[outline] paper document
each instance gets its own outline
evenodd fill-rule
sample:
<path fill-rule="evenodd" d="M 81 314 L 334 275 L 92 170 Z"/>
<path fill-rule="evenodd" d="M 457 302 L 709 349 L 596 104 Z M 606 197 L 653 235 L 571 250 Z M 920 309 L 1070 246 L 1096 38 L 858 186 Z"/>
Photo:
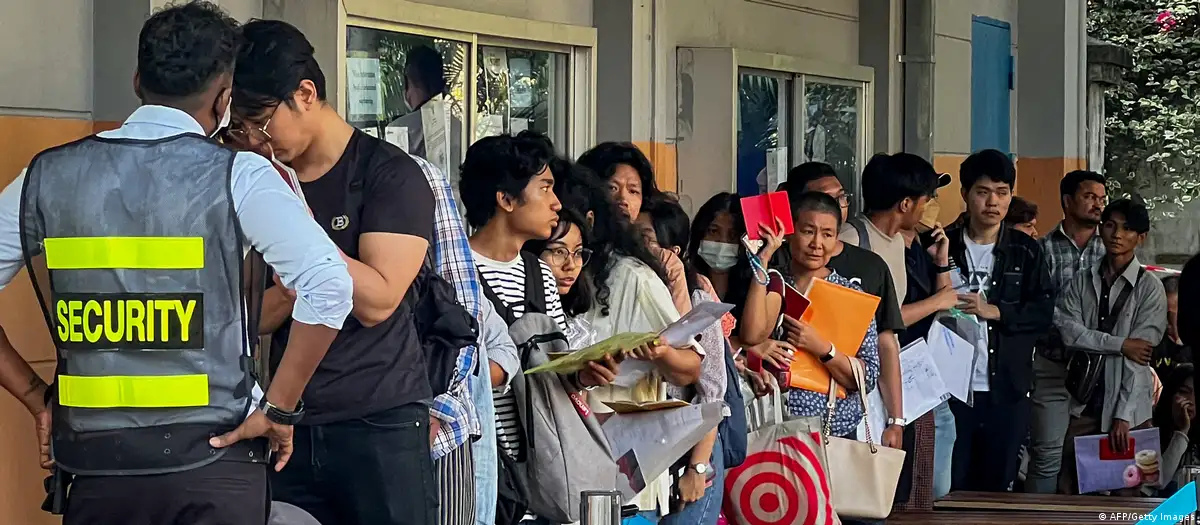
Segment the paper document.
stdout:
<path fill-rule="evenodd" d="M 385 141 L 398 147 L 406 153 L 410 153 L 409 136 L 409 131 L 407 127 L 392 126 L 385 128 Z"/>
<path fill-rule="evenodd" d="M 950 397 L 949 391 L 941 375 L 933 356 L 932 351 L 924 339 L 919 339 L 901 351 L 900 357 L 903 391 L 902 389 L 904 417 L 911 422 L 932 410 Z"/>
<path fill-rule="evenodd" d="M 526 370 L 526 374 L 546 372 L 568 373 L 583 369 L 588 362 L 600 360 L 623 351 L 631 351 L 640 346 L 657 341 L 663 344 L 678 348 L 686 347 L 695 343 L 695 337 L 719 320 L 721 316 L 732 309 L 733 305 L 716 302 L 705 302 L 696 306 L 687 314 L 658 333 L 627 333 L 619 334 L 539 366 Z M 631 386 L 653 367 L 653 363 L 632 360 L 623 363 L 616 384 L 620 386 Z"/>
<path fill-rule="evenodd" d="M 944 324 L 940 322 L 933 322 L 926 339 L 930 354 L 945 385 L 950 395 L 964 402 L 968 402 L 968 397 L 970 393 L 975 354 L 975 346 L 958 335 Z"/>
<path fill-rule="evenodd" d="M 675 461 L 684 455 L 723 419 L 723 403 L 715 402 L 660 410 L 613 415 L 602 427 L 619 468 L 618 485 L 626 502 L 631 500 L 650 482 L 665 473 Z"/>

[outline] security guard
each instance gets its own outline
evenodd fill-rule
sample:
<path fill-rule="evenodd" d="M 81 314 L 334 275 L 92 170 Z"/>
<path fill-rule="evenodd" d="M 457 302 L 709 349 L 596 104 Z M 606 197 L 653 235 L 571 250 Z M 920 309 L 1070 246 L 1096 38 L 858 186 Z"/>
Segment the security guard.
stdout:
<path fill-rule="evenodd" d="M 141 28 L 134 88 L 143 103 L 119 129 L 40 152 L 23 175 L 0 194 L 0 285 L 7 285 L 21 266 L 28 266 L 58 353 L 54 384 L 48 388 L 0 334 L 0 383 L 26 405 L 36 420 L 44 466 L 55 469 L 55 495 L 61 498 L 68 478 L 73 478 L 65 503 L 64 524 L 113 525 L 180 523 L 264 524 L 268 516 L 268 448 L 278 453 L 274 468 L 281 469 L 291 454 L 292 425 L 302 417 L 301 393 L 351 309 L 351 278 L 336 248 L 265 159 L 251 153 L 235 153 L 209 138 L 228 121 L 232 74 L 240 34 L 237 23 L 209 2 L 193 2 L 158 11 Z M 249 300 L 243 289 L 243 259 L 252 246 L 297 295 L 292 339 L 264 397 L 251 377 Z"/>

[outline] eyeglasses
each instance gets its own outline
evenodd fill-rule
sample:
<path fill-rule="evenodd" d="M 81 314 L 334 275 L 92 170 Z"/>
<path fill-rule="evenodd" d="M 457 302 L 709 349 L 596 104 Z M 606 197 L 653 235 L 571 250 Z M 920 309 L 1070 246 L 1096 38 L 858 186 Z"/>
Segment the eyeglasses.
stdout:
<path fill-rule="evenodd" d="M 852 193 L 844 191 L 835 196 L 835 197 L 841 207 L 849 207 L 851 198 L 854 197 Z"/>
<path fill-rule="evenodd" d="M 278 107 L 276 106 L 266 120 L 262 126 L 247 126 L 247 121 L 241 120 L 237 127 L 231 126 L 228 132 L 230 138 L 243 144 L 254 145 L 265 143 L 270 141 L 272 137 L 267 129 Z"/>
<path fill-rule="evenodd" d="M 593 253 L 591 249 L 585 248 L 580 248 L 572 252 L 566 249 L 567 248 L 556 248 L 548 249 L 543 252 L 547 257 L 549 263 L 555 266 L 561 266 L 565 264 L 569 258 L 577 265 L 582 266 L 586 265 Z"/>

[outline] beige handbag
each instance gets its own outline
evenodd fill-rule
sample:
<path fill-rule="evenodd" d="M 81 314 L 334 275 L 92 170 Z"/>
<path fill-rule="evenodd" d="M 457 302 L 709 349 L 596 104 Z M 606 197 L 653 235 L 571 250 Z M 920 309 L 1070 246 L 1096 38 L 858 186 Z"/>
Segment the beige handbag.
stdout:
<path fill-rule="evenodd" d="M 831 380 L 823 431 L 827 463 L 827 473 L 831 482 L 833 505 L 840 518 L 884 519 L 890 514 L 906 451 L 873 444 L 872 440 L 867 397 L 865 375 L 862 362 L 856 358 L 850 358 L 857 386 L 858 397 L 862 402 L 868 443 L 830 435 L 830 426 L 836 403 L 836 382 Z"/>

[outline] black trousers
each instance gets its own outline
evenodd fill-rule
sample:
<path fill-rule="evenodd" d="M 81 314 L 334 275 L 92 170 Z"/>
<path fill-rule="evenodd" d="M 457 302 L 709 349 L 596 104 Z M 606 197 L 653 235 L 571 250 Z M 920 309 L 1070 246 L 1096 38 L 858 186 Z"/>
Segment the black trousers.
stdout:
<path fill-rule="evenodd" d="M 229 461 L 220 461 L 189 471 L 169 474 L 141 476 L 80 476 L 75 478 L 69 491 L 62 525 L 265 525 L 268 519 L 270 500 L 268 481 L 268 465 Z"/>
<path fill-rule="evenodd" d="M 995 402 L 990 392 L 975 392 L 973 407 L 954 399 L 950 399 L 950 407 L 955 417 L 957 434 L 952 457 L 952 490 L 1001 492 L 1008 491 L 1017 474 L 1017 461 L 1021 445 L 1027 434 L 1031 403 L 1027 397 L 1014 402 Z"/>
<path fill-rule="evenodd" d="M 321 425 L 295 427 L 295 452 L 284 470 L 271 476 L 274 499 L 302 508 L 324 525 L 429 525 L 437 522 L 438 494 L 429 442 L 429 411 L 425 405 L 409 404 L 358 419 Z"/>

